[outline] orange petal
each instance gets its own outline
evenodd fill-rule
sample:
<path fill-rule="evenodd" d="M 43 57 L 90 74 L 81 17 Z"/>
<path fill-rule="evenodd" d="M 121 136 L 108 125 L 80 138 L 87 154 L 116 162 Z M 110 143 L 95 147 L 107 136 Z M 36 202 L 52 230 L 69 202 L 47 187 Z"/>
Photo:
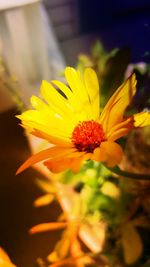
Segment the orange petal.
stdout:
<path fill-rule="evenodd" d="M 45 194 L 45 195 L 40 197 L 35 200 L 33 204 L 35 208 L 36 207 L 40 207 L 43 206 L 48 205 L 55 199 L 55 195 L 51 194 Z"/>
<path fill-rule="evenodd" d="M 85 255 L 87 254 L 83 254 L 83 255 L 76 257 L 72 257 L 60 260 L 48 266 L 49 267 L 59 267 L 64 266 L 62 267 L 66 266 L 64 267 L 69 266 L 67 267 L 71 266 L 74 266 L 81 267 L 85 266 L 86 263 L 87 264 L 92 263 L 92 261 L 90 257 L 88 256 Z M 80 260 L 82 260 L 82 258 L 85 263 L 84 265 L 84 263 L 83 264 L 78 262 Z"/>
<path fill-rule="evenodd" d="M 67 266 L 71 266 L 69 265 L 74 264 L 75 260 L 74 258 L 67 258 L 63 260 L 61 260 L 50 265 L 47 267 L 57 267 L 64 266 L 62 267 Z"/>
<path fill-rule="evenodd" d="M 78 172 L 81 167 L 81 166 L 85 160 L 89 159 L 91 154 L 89 153 L 85 154 L 84 152 L 75 152 L 68 156 L 67 154 L 66 158 L 55 158 L 51 160 L 46 161 L 45 160 L 44 165 L 48 167 L 48 168 L 51 172 L 56 173 L 62 172 L 68 169 L 71 169 L 74 173 Z"/>
<path fill-rule="evenodd" d="M 49 160 L 44 162 L 44 164 L 51 172 L 56 173 L 62 172 L 70 168 L 71 162 L 72 162 L 72 158 L 60 158 L 62 159 L 57 160 L 59 159 L 56 160 L 56 159 Z"/>
<path fill-rule="evenodd" d="M 76 158 L 78 159 L 73 159 L 71 164 L 70 169 L 75 173 L 77 173 L 79 171 L 84 160 L 81 158 Z"/>
<path fill-rule="evenodd" d="M 118 139 L 123 136 L 130 132 L 134 127 L 134 123 L 132 115 L 131 117 L 129 117 L 125 119 L 120 123 L 116 125 L 111 129 L 110 130 L 107 134 L 107 139 L 110 141 L 116 141 L 114 140 Z"/>
<path fill-rule="evenodd" d="M 78 158 L 74 158 L 71 163 L 70 169 L 75 173 L 77 173 L 80 169 L 82 165 L 84 162 L 85 161 L 89 159 L 90 159 L 92 154 L 90 153 L 85 153 L 87 154 L 83 154 L 82 156 Z"/>
<path fill-rule="evenodd" d="M 106 163 L 108 167 L 114 167 L 114 166 L 119 164 L 121 162 L 123 155 L 123 151 L 121 147 L 121 146 L 114 142 L 109 141 L 103 142 L 102 142 L 100 147 L 104 149 L 107 156 Z"/>
<path fill-rule="evenodd" d="M 35 234 L 36 233 L 48 231 L 57 230 L 61 229 L 67 226 L 69 224 L 66 222 L 53 222 L 51 223 L 44 223 L 37 225 L 36 225 L 29 230 L 30 235 L 31 234 Z"/>
<path fill-rule="evenodd" d="M 71 154 L 66 155 L 67 158 L 79 158 L 87 153 L 85 152 L 81 152 L 77 150 L 75 151 Z"/>
<path fill-rule="evenodd" d="M 105 132 L 108 132 L 112 127 L 121 122 L 122 122 L 124 113 L 126 108 L 130 104 L 133 97 L 136 91 L 136 81 L 134 73 L 132 76 L 128 78 L 128 80 L 123 83 L 117 90 L 110 99 L 106 105 L 100 117 L 100 122 L 103 126 Z"/>
<path fill-rule="evenodd" d="M 79 241 L 76 236 L 75 236 L 71 242 L 70 250 L 71 252 L 72 257 L 76 257 L 84 254 L 81 248 L 81 245 Z"/>
<path fill-rule="evenodd" d="M 122 128 L 118 130 L 113 133 L 112 134 L 108 139 L 108 140 L 113 142 L 114 141 L 128 134 L 131 130 L 131 128 Z"/>
<path fill-rule="evenodd" d="M 102 148 L 101 146 L 97 148 L 96 148 L 93 153 L 91 159 L 99 162 L 105 162 L 107 160 L 107 156 L 105 148 Z"/>
<path fill-rule="evenodd" d="M 91 158 L 93 160 L 100 162 L 104 162 L 110 167 L 112 167 L 119 164 L 122 158 L 123 153 L 122 149 L 117 143 L 109 141 L 106 141 L 101 143 L 100 147 L 95 149 L 93 154 Z"/>
<path fill-rule="evenodd" d="M 77 150 L 73 148 L 71 148 L 59 147 L 55 146 L 39 152 L 36 154 L 35 154 L 29 158 L 29 159 L 25 161 L 23 165 L 21 165 L 21 167 L 17 170 L 16 174 L 18 174 L 25 170 L 27 168 L 36 163 L 44 160 L 48 158 L 52 158 L 58 156 L 58 155 L 62 157 L 66 156 L 68 154 L 72 153 Z"/>

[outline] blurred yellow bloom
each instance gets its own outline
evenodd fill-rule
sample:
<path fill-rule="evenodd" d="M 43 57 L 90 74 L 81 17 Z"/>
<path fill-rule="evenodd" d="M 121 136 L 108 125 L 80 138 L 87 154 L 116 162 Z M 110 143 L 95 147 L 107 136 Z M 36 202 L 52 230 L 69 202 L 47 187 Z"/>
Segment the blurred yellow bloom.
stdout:
<path fill-rule="evenodd" d="M 65 70 L 65 75 L 68 86 L 59 81 L 53 80 L 49 83 L 44 80 L 41 87 L 41 94 L 44 101 L 35 96 L 31 96 L 31 103 L 34 109 L 25 112 L 17 118 L 22 120 L 22 125 L 34 135 L 47 140 L 53 146 L 32 156 L 19 168 L 17 174 L 30 166 L 40 161 L 44 161 L 44 164 L 53 172 L 59 172 L 64 171 L 69 168 L 76 173 L 79 170 L 83 162 L 89 159 L 105 163 L 107 166 L 112 167 L 119 164 L 123 155 L 122 148 L 114 141 L 127 134 L 135 127 L 142 127 L 150 124 L 150 114 L 146 111 L 128 117 L 124 117 L 125 110 L 130 103 L 136 91 L 136 80 L 134 74 L 118 88 L 110 99 L 100 114 L 100 99 L 98 79 L 95 72 L 90 68 L 86 68 L 83 74 L 68 66 Z"/>
<path fill-rule="evenodd" d="M 0 267 L 16 267 L 11 261 L 9 257 L 4 250 L 0 247 Z"/>
<path fill-rule="evenodd" d="M 109 181 L 107 181 L 102 185 L 101 190 L 101 192 L 105 195 L 115 199 L 119 199 L 120 195 L 121 195 L 121 191 L 120 188 L 113 183 Z"/>

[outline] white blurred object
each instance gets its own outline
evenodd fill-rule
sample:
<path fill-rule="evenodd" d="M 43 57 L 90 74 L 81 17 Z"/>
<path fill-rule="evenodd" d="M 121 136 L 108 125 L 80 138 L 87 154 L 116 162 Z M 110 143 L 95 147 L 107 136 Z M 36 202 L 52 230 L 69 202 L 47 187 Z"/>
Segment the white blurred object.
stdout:
<path fill-rule="evenodd" d="M 35 3 L 41 1 L 39 0 L 0 0 L 0 10 L 13 8 L 16 7 L 25 5 Z"/>
<path fill-rule="evenodd" d="M 0 39 L 2 45 L 0 53 L 11 75 L 18 78 L 20 85 L 20 90 L 19 94 L 26 105 L 29 105 L 29 99 L 32 94 L 39 94 L 39 86 L 42 79 L 50 80 L 51 79 L 58 78 L 59 72 L 63 70 L 65 62 L 59 48 L 51 25 L 48 20 L 46 12 L 39 0 L 4 0 L 0 0 Z"/>
<path fill-rule="evenodd" d="M 129 64 L 127 68 L 125 73 L 125 77 L 126 79 L 130 76 L 131 76 L 134 71 L 134 69 L 138 69 L 143 75 L 146 71 L 147 69 L 147 64 L 144 62 L 138 62 L 140 63 L 133 64 Z"/>

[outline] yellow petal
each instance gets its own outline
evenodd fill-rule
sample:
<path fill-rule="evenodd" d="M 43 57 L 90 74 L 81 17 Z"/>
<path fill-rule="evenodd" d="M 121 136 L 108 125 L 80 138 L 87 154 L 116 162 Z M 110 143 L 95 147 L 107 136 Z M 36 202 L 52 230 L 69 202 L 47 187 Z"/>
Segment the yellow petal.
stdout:
<path fill-rule="evenodd" d="M 71 89 L 63 83 L 60 81 L 56 80 L 52 80 L 51 83 L 52 83 L 60 89 L 66 96 L 68 100 L 72 99 L 73 95 L 73 93 Z"/>
<path fill-rule="evenodd" d="M 132 76 L 128 78 L 128 80 L 123 83 L 117 90 L 110 99 L 106 105 L 100 117 L 100 122 L 103 126 L 104 131 L 107 132 L 113 127 L 117 124 L 122 122 L 124 113 L 126 108 L 130 104 L 133 97 L 136 91 L 136 81 L 134 73 Z"/>
<path fill-rule="evenodd" d="M 61 120 L 67 121 L 71 124 L 75 123 L 74 121 L 72 109 L 71 105 L 69 105 L 69 102 L 65 99 L 66 102 L 59 106 L 58 107 L 59 101 L 57 101 L 55 104 L 56 98 L 52 99 L 52 95 L 51 97 L 48 103 L 49 103 L 49 105 L 45 104 L 41 99 L 35 96 L 32 96 L 31 99 L 31 103 L 33 107 L 39 111 L 41 112 L 39 113 L 45 115 L 45 119 L 47 116 L 47 120 L 50 122 L 48 123 L 52 122 L 52 118 Z M 47 98 L 48 98 L 50 89 L 49 90 L 44 87 L 44 89 L 42 89 L 49 93 L 46 94 L 48 94 Z M 54 92 L 55 91 L 58 96 L 58 100 L 59 100 L 59 93 L 53 88 Z M 54 108 L 52 104 L 52 102 L 54 104 Z M 62 95 L 61 97 L 63 98 Z M 71 118 L 71 122 L 70 120 Z M 68 89 L 69 91 L 69 88 Z"/>
<path fill-rule="evenodd" d="M 65 69 L 65 73 L 66 79 L 71 89 L 72 89 L 73 93 L 75 99 L 78 99 L 78 106 L 79 110 L 84 110 L 85 112 L 86 120 L 92 119 L 91 106 L 89 100 L 88 94 L 83 82 L 80 77 L 78 72 L 74 69 L 70 67 L 68 67 Z"/>
<path fill-rule="evenodd" d="M 29 110 L 16 117 L 22 120 L 22 122 L 23 126 L 31 131 L 34 129 L 38 130 L 52 136 L 55 136 L 59 138 L 64 140 L 69 141 L 70 138 L 73 130 L 76 125 L 74 126 L 75 125 L 71 122 L 66 121 L 68 120 L 64 120 L 60 117 L 56 117 L 51 114 L 52 113 L 47 114 L 44 112 L 33 110 Z"/>
<path fill-rule="evenodd" d="M 33 95 L 30 100 L 33 107 L 38 111 L 40 111 L 36 113 L 39 114 L 40 114 L 46 117 L 48 117 L 49 121 L 49 124 L 51 120 L 52 122 L 52 119 L 58 120 L 58 119 L 60 120 L 65 119 L 67 120 L 69 116 L 70 115 L 72 119 L 72 116 L 70 114 L 70 111 L 67 106 L 66 109 L 65 108 L 65 105 L 63 105 L 63 110 L 64 108 L 66 112 L 67 114 L 68 112 L 68 117 L 66 116 L 65 116 L 64 112 L 61 111 L 61 107 L 57 109 L 57 107 L 56 109 L 57 103 L 55 104 L 55 108 L 53 108 L 53 106 L 49 104 L 48 106 L 46 103 L 45 103 L 39 98 Z M 51 102 L 53 102 L 52 99 Z M 55 88 L 54 90 L 56 91 Z M 59 97 L 59 94 L 58 95 Z"/>
<path fill-rule="evenodd" d="M 88 100 L 88 96 L 86 90 L 86 89 L 83 84 L 83 83 L 80 78 L 78 73 L 75 69 L 71 67 L 67 67 L 65 70 L 65 76 L 68 83 L 68 84 L 73 92 L 74 95 L 78 96 L 78 97 L 81 102 L 85 101 L 89 102 Z"/>
<path fill-rule="evenodd" d="M 99 117 L 99 108 L 100 104 L 99 95 L 99 83 L 95 71 L 90 68 L 86 68 L 84 72 L 84 80 L 85 84 L 88 94 L 91 106 L 92 111 L 93 119 L 97 120 Z"/>
<path fill-rule="evenodd" d="M 143 112 L 139 113 L 138 113 L 134 115 L 133 114 L 134 122 L 134 126 L 137 127 L 142 127 L 150 125 L 150 112 L 146 111 Z"/>
<path fill-rule="evenodd" d="M 52 112 L 47 104 L 38 97 L 34 95 L 32 95 L 30 99 L 31 104 L 36 110 L 41 111 L 45 111 L 45 113 L 51 114 L 51 112 L 54 116 L 54 112 Z"/>
<path fill-rule="evenodd" d="M 72 107 L 72 99 L 75 98 L 75 94 L 72 93 L 72 98 L 70 93 L 69 97 L 71 98 L 67 99 L 60 94 L 51 84 L 46 81 L 43 81 L 41 87 L 41 92 L 42 96 L 47 102 L 52 110 L 57 113 L 61 115 L 66 121 L 70 118 L 70 124 L 74 123 L 72 122 L 76 123 L 76 116 L 74 119 L 74 115 L 73 111 L 74 107 Z M 79 100 L 79 96 L 76 96 L 76 103 L 78 103 L 78 107 L 80 102 Z M 83 115 L 82 107 L 80 105 L 79 110 L 82 114 Z M 86 118 L 86 114 L 84 112 L 84 119 Z M 57 87 L 59 85 L 60 87 L 60 83 L 57 83 Z M 63 85 L 63 90 L 61 90 L 62 88 L 60 89 L 63 93 L 64 87 Z M 52 82 L 56 84 L 56 82 L 54 81 Z M 68 93 L 70 89 L 68 87 Z M 80 114 L 79 116 L 79 121 L 80 119 Z"/>
<path fill-rule="evenodd" d="M 39 118 L 41 118 L 41 124 L 47 123 L 47 125 L 49 125 L 51 124 L 61 128 L 61 127 L 63 123 L 63 127 L 66 123 L 66 125 L 65 129 L 68 129 L 68 127 L 71 127 L 71 131 L 75 126 L 77 122 L 74 119 L 73 115 L 72 110 L 69 109 L 68 101 L 66 101 L 67 105 L 63 104 L 63 111 L 61 111 L 61 106 L 58 108 L 56 108 L 58 105 L 59 101 L 55 103 L 55 109 L 50 104 L 49 106 L 46 104 L 39 98 L 35 96 L 32 96 L 31 98 L 31 102 L 32 106 L 39 112 L 33 112 L 37 114 L 38 114 Z M 44 89 L 49 92 L 49 90 Z M 56 90 L 54 89 L 56 92 L 57 92 Z M 59 94 L 57 93 L 58 95 L 59 97 Z M 52 99 L 51 102 L 53 102 Z M 31 116 L 30 116 L 31 118 L 33 117 Z"/>
<path fill-rule="evenodd" d="M 17 118 L 18 118 L 23 121 L 33 122 L 37 122 L 35 123 L 43 125 L 49 124 L 47 125 L 48 127 L 51 123 L 53 127 L 61 123 L 62 119 L 61 117 L 57 117 L 57 115 L 50 112 L 48 114 L 44 112 L 40 112 L 36 110 L 29 110 L 22 113 L 22 114 L 17 116 Z"/>
<path fill-rule="evenodd" d="M 55 140 L 55 135 L 57 139 L 63 142 L 71 143 L 71 133 L 68 133 L 63 130 L 63 128 L 59 130 L 59 127 L 51 126 L 53 125 L 47 125 L 46 127 L 46 124 L 44 125 L 41 124 L 33 121 L 29 121 L 26 120 L 22 121 L 22 127 L 28 130 L 30 133 L 39 132 L 43 133 L 43 137 L 45 135 L 46 137 L 50 136 L 51 138 L 51 139 Z M 48 140 L 47 137 L 46 140 Z"/>
<path fill-rule="evenodd" d="M 68 107 L 68 112 L 67 111 L 66 117 L 68 118 L 68 115 L 72 116 L 71 117 L 71 120 L 75 121 L 73 122 L 77 124 L 78 124 L 79 121 L 83 121 L 87 119 L 87 116 L 84 110 L 83 111 L 83 106 L 81 102 L 80 104 L 79 98 L 76 94 L 71 91 L 71 89 L 61 82 L 59 81 L 52 80 L 52 83 L 57 86 L 60 90 L 64 92 L 68 99 L 68 101 L 66 101 L 66 107 Z M 69 115 L 68 113 L 69 111 L 70 114 Z"/>
<path fill-rule="evenodd" d="M 68 112 L 69 108 L 67 106 L 66 108 L 67 99 L 54 88 L 51 84 L 44 80 L 42 81 L 41 90 L 41 94 L 44 99 L 48 103 L 50 107 L 56 111 L 56 112 L 61 113 L 61 115 L 67 114 L 65 113 Z"/>
<path fill-rule="evenodd" d="M 30 130 L 31 134 L 35 135 L 35 136 L 46 140 L 50 142 L 49 143 L 59 146 L 68 147 L 72 147 L 72 143 L 70 142 L 64 141 L 64 140 L 57 137 L 52 136 L 49 134 L 47 134 L 41 131 L 34 129 L 36 130 L 32 130 L 32 129 Z"/>

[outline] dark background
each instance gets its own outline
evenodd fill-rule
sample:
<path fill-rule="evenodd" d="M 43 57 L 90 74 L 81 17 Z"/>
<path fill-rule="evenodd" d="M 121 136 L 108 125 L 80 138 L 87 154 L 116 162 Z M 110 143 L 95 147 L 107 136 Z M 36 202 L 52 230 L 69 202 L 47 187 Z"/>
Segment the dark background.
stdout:
<path fill-rule="evenodd" d="M 28 143 L 23 130 L 18 124 L 18 119 L 14 118 L 18 111 L 16 109 L 12 109 L 4 113 L 0 114 L 0 168 L 1 172 L 0 177 L 0 246 L 4 248 L 14 263 L 19 267 L 33 267 L 37 266 L 36 261 L 38 257 L 45 259 L 50 252 L 54 247 L 55 242 L 60 238 L 60 231 L 54 232 L 48 232 L 30 236 L 28 232 L 31 227 L 37 224 L 51 221 L 55 221 L 60 211 L 58 205 L 54 204 L 45 207 L 37 208 L 33 207 L 33 201 L 38 197 L 44 194 L 37 186 L 34 180 L 38 178 L 44 179 L 44 177 L 33 169 L 32 168 L 17 176 L 15 174 L 17 169 L 31 154 Z"/>
<path fill-rule="evenodd" d="M 92 34 L 96 32 L 102 42 L 107 49 L 111 49 L 115 47 L 120 47 L 127 46 L 131 49 L 132 53 L 132 61 L 136 62 L 143 61 L 150 62 L 150 0 L 140 0 L 112 1 L 104 0 L 106 1 L 96 0 L 78 0 L 79 16 L 80 34 Z"/>

